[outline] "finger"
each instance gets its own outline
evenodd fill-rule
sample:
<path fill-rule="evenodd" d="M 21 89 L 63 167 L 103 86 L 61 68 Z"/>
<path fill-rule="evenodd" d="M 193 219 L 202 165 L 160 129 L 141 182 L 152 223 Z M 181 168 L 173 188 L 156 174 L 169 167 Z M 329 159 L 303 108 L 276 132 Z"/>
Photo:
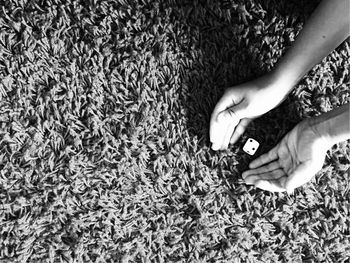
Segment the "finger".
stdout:
<path fill-rule="evenodd" d="M 264 190 L 272 192 L 282 192 L 286 191 L 284 187 L 281 186 L 279 181 L 278 179 L 276 180 L 258 180 L 255 185 L 256 187 L 261 189 Z"/>
<path fill-rule="evenodd" d="M 221 150 L 223 150 L 227 149 L 228 145 L 229 145 L 230 139 L 236 127 L 239 122 L 239 119 L 234 115 L 236 114 L 231 111 L 225 114 L 229 114 L 231 118 L 228 120 L 229 124 L 228 128 L 227 128 L 225 137 L 224 138 L 221 146 Z"/>
<path fill-rule="evenodd" d="M 218 117 L 217 114 L 213 114 L 210 123 L 210 141 L 213 145 L 212 147 L 214 151 L 215 149 L 213 148 L 218 148 L 215 146 L 213 146 L 218 144 L 218 139 L 222 136 L 221 134 L 222 128 L 219 126 L 222 126 L 222 124 L 218 122 L 217 117 Z"/>
<path fill-rule="evenodd" d="M 248 184 L 255 184 L 257 181 L 262 180 L 273 180 L 281 178 L 282 176 L 286 176 L 285 172 L 281 169 L 276 169 L 278 170 L 273 170 L 273 171 L 261 174 L 253 174 L 246 177 L 244 179 L 247 185 Z"/>
<path fill-rule="evenodd" d="M 273 161 L 277 159 L 278 158 L 278 154 L 279 144 L 277 145 L 267 153 L 264 154 L 259 157 L 251 162 L 249 165 L 249 168 L 253 169 L 261 166 L 265 164 Z"/>
<path fill-rule="evenodd" d="M 242 119 L 236 127 L 231 137 L 230 142 L 232 144 L 234 144 L 244 132 L 245 132 L 246 128 L 251 121 L 253 119 L 244 118 L 246 119 Z"/>
<path fill-rule="evenodd" d="M 278 180 L 278 184 L 283 188 L 284 188 L 284 191 L 286 191 L 285 184 L 288 176 L 286 173 L 285 175 L 275 180 Z"/>
<path fill-rule="evenodd" d="M 218 132 L 219 130 L 220 132 L 220 123 L 218 120 L 218 115 L 229 107 L 234 103 L 232 96 L 228 96 L 224 94 L 218 102 L 215 107 L 211 115 L 210 126 L 210 131 L 209 129 L 210 136 L 210 140 L 212 143 L 216 143 L 219 137 Z"/>
<path fill-rule="evenodd" d="M 214 150 L 218 150 L 222 148 L 223 146 L 227 131 L 231 128 L 231 130 L 234 129 L 234 125 L 232 129 L 233 121 L 235 120 L 232 120 L 231 113 L 227 112 L 228 111 L 223 111 L 218 115 L 217 120 L 216 129 L 214 130 L 215 134 L 215 140 L 212 144 L 212 149 Z"/>
<path fill-rule="evenodd" d="M 223 111 L 218 114 L 216 118 L 211 124 L 211 135 L 212 149 L 215 150 L 219 150 L 221 147 L 224 138 L 228 127 L 230 124 L 229 115 L 224 111 Z"/>
<path fill-rule="evenodd" d="M 277 160 L 266 165 L 255 169 L 251 169 L 244 172 L 242 174 L 243 179 L 250 175 L 257 175 L 269 172 L 275 170 L 279 168 L 281 168 L 281 166 Z"/>
<path fill-rule="evenodd" d="M 213 114 L 217 114 L 236 104 L 237 103 L 236 98 L 237 97 L 233 95 L 229 95 L 226 93 L 224 93 L 222 97 L 220 99 L 215 106 L 214 111 L 213 109 Z"/>
<path fill-rule="evenodd" d="M 294 189 L 310 181 L 314 175 L 318 172 L 319 169 L 310 161 L 303 163 L 296 167 L 296 168 L 288 177 L 285 183 L 285 187 L 288 193 L 290 193 L 294 191 Z"/>
<path fill-rule="evenodd" d="M 239 103 L 229 108 L 229 103 L 234 104 L 234 98 L 231 96 L 225 96 L 224 94 L 222 102 L 218 103 L 218 105 L 214 110 L 211 121 L 210 128 L 210 138 L 213 145 L 212 148 L 214 150 L 218 150 L 223 143 L 224 136 L 226 135 L 226 130 L 229 124 L 228 118 L 236 122 L 235 127 L 244 114 L 244 107 L 243 101 L 237 102 Z M 221 112 L 217 113 L 218 110 L 222 110 Z M 225 108 L 222 106 L 224 105 L 228 106 Z M 230 135 L 231 138 L 232 131 Z"/>

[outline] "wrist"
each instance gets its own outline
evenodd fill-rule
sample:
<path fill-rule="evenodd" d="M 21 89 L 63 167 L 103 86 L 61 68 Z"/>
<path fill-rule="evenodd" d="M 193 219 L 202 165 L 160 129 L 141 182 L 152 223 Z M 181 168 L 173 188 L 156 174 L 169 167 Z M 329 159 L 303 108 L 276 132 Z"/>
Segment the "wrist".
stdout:
<path fill-rule="evenodd" d="M 277 67 L 269 73 L 269 76 L 271 80 L 274 84 L 275 89 L 282 94 L 283 94 L 284 97 L 287 97 L 289 93 L 293 90 L 294 86 L 298 83 L 290 77 L 286 73 L 279 69 L 279 67 Z"/>
<path fill-rule="evenodd" d="M 333 141 L 332 137 L 330 135 L 329 126 L 329 122 L 325 120 L 326 119 L 322 116 L 318 116 L 318 117 L 309 118 L 308 120 L 309 122 L 309 126 L 313 131 L 315 135 L 315 139 L 319 141 L 328 149 L 334 144 Z"/>
<path fill-rule="evenodd" d="M 349 103 L 331 111 L 310 119 L 310 126 L 314 129 L 318 136 L 324 140 L 328 147 L 330 147 L 335 144 L 345 140 L 350 139 L 350 130 Z"/>

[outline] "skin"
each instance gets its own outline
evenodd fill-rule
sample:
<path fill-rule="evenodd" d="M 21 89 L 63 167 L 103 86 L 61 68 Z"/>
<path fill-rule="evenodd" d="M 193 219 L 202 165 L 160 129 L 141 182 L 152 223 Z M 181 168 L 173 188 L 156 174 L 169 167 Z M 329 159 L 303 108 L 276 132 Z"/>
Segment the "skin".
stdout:
<path fill-rule="evenodd" d="M 293 45 L 279 62 L 273 71 L 258 79 L 227 89 L 215 107 L 211 117 L 210 126 L 210 139 L 213 150 L 225 150 L 230 143 L 235 143 L 244 132 L 249 122 L 279 105 L 303 76 L 316 64 L 332 51 L 350 35 L 349 29 L 350 21 L 349 11 L 350 5 L 350 0 L 323 0 L 311 16 Z M 250 163 L 250 169 L 242 174 L 248 184 L 252 184 L 262 189 L 270 191 L 292 191 L 297 187 L 307 182 L 321 169 L 327 149 L 334 143 L 350 138 L 350 127 L 348 121 L 349 105 L 345 105 L 335 112 L 323 115 L 313 119 L 303 121 L 284 137 L 280 143 L 269 152 Z M 342 124 L 339 120 L 343 120 Z M 300 174 L 304 174 L 303 178 Z"/>
<path fill-rule="evenodd" d="M 246 183 L 253 185 L 264 190 L 276 192 L 282 192 L 284 191 L 291 192 L 296 188 L 310 181 L 315 174 L 322 168 L 326 153 L 330 146 L 338 142 L 350 137 L 350 112 L 349 103 L 337 109 L 315 118 L 306 119 L 300 123 L 290 132 L 271 150 L 250 163 L 250 170 L 244 172 L 242 176 Z"/>

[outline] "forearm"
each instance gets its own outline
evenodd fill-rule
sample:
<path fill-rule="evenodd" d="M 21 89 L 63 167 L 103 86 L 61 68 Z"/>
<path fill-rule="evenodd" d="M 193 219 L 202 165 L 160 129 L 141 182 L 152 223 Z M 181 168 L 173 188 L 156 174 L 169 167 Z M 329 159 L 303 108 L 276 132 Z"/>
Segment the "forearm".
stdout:
<path fill-rule="evenodd" d="M 327 145 L 329 147 L 336 143 L 350 139 L 350 104 L 348 103 L 340 107 L 329 112 L 323 114 L 312 119 L 311 122 L 312 126 L 316 129 L 318 134 L 323 138 L 326 139 Z"/>
<path fill-rule="evenodd" d="M 349 0 L 323 0 L 312 14 L 290 49 L 289 49 L 285 55 L 278 63 L 272 73 L 274 77 L 283 83 L 284 92 L 288 94 L 297 83 L 314 65 L 320 61 L 331 52 L 349 36 L 350 32 Z"/>

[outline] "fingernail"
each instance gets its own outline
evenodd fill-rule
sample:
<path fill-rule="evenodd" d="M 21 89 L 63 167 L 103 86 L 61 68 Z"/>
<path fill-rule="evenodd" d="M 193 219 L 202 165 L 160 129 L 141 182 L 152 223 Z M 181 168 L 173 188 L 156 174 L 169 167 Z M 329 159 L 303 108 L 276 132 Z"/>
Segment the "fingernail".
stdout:
<path fill-rule="evenodd" d="M 253 163 L 252 161 L 249 165 L 249 168 L 252 169 L 253 169 L 253 167 L 252 163 Z"/>
<path fill-rule="evenodd" d="M 249 178 L 248 176 L 246 179 L 244 179 L 246 183 L 246 184 L 251 185 L 255 184 L 254 183 L 254 180 L 250 179 Z"/>
<path fill-rule="evenodd" d="M 284 182 L 284 187 L 286 190 L 288 194 L 292 194 L 294 190 L 293 188 L 288 185 L 287 186 L 287 181 Z"/>
<path fill-rule="evenodd" d="M 218 144 L 212 143 L 212 147 L 211 145 L 212 150 L 216 151 L 220 148 Z"/>

